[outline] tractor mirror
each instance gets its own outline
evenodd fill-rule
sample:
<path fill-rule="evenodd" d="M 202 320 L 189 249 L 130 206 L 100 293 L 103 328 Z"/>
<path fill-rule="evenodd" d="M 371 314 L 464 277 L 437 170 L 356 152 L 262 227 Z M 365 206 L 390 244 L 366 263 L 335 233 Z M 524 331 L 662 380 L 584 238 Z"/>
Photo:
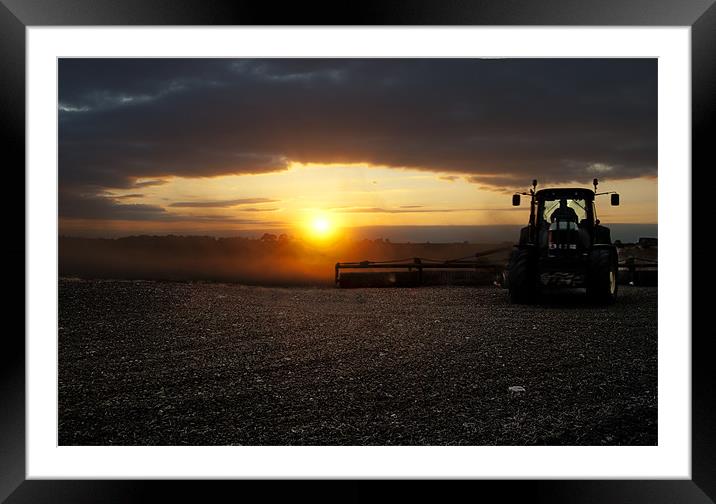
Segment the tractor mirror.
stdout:
<path fill-rule="evenodd" d="M 514 194 L 512 197 L 512 205 L 515 206 L 519 206 L 520 204 L 520 194 Z"/>
<path fill-rule="evenodd" d="M 620 198 L 619 194 L 614 193 L 616 194 L 611 194 L 611 205 L 614 206 L 619 206 L 620 202 Z"/>

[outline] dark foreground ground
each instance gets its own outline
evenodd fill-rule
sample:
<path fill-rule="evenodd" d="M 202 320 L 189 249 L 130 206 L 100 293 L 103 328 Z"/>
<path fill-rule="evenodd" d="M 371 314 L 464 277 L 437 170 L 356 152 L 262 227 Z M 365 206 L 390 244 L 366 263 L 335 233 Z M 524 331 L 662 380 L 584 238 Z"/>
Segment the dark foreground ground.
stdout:
<path fill-rule="evenodd" d="M 532 445 L 657 444 L 657 289 L 621 286 L 619 303 L 607 308 L 588 305 L 581 293 L 562 296 L 543 306 L 517 306 L 508 304 L 505 291 L 495 288 L 446 287 L 354 290 L 249 287 L 219 284 L 61 280 L 59 286 L 59 441 L 60 445 L 224 445 L 228 444 L 271 445 L 308 444 L 333 445 Z M 510 392 L 512 386 L 524 387 L 524 392 Z"/>

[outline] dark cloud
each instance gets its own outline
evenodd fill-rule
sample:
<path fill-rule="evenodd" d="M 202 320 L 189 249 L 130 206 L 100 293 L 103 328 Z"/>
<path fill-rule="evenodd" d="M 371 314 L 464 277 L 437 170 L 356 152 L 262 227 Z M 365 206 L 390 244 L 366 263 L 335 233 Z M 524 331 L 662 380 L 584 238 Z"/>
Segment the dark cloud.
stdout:
<path fill-rule="evenodd" d="M 168 183 L 168 180 L 158 179 L 153 180 L 139 181 L 134 181 L 134 182 L 131 187 L 140 188 L 162 185 Z"/>
<path fill-rule="evenodd" d="M 170 176 L 208 177 L 226 174 L 262 173 L 286 169 L 290 162 L 366 163 L 439 171 L 444 181 L 458 175 L 470 177 L 470 181 L 495 188 L 527 185 L 533 177 L 543 182 L 589 181 L 595 174 L 616 179 L 657 175 L 657 61 L 653 59 L 533 59 L 511 60 L 441 59 L 363 60 L 341 59 L 273 60 L 178 59 L 61 59 L 59 63 L 59 169 L 61 189 L 105 191 L 114 188 L 139 188 L 162 183 Z M 121 209 L 129 213 L 153 212 L 148 209 Z"/>
<path fill-rule="evenodd" d="M 466 177 L 466 180 L 471 183 L 499 188 L 504 187 L 514 187 L 518 185 L 526 185 L 530 182 L 527 182 L 517 175 L 507 174 L 493 175 L 475 175 Z M 584 175 L 579 179 L 584 179 Z M 568 181 L 571 179 L 565 179 Z"/>
<path fill-rule="evenodd" d="M 286 223 L 275 221 L 269 221 L 246 219 L 222 215 L 186 215 L 169 212 L 161 206 L 144 204 L 126 204 L 115 201 L 121 198 L 94 195 L 90 194 L 79 194 L 66 191 L 60 191 L 59 202 L 59 217 L 65 219 L 112 220 L 143 221 L 150 220 L 168 222 L 180 222 L 184 221 L 197 222 L 219 222 L 233 224 L 252 224 L 281 225 Z"/>
<path fill-rule="evenodd" d="M 114 198 L 89 194 L 78 194 L 66 191 L 60 189 L 59 200 L 59 216 L 63 218 L 108 220 L 148 220 L 161 219 L 166 215 L 166 210 L 160 206 L 144 204 L 126 204 L 117 202 Z"/>
<path fill-rule="evenodd" d="M 202 215 L 198 216 L 190 215 L 172 215 L 165 219 L 165 221 L 176 222 L 182 221 L 197 222 L 218 222 L 230 224 L 250 225 L 283 226 L 287 226 L 286 222 L 280 221 L 271 221 L 248 219 L 228 216 L 216 215 Z"/>
<path fill-rule="evenodd" d="M 277 202 L 278 200 L 267 198 L 246 198 L 242 199 L 223 200 L 211 201 L 176 202 L 169 205 L 171 207 L 207 208 L 216 207 L 231 207 L 249 204 L 256 204 Z"/>
<path fill-rule="evenodd" d="M 117 200 L 128 199 L 133 199 L 140 198 L 144 197 L 144 194 L 138 193 L 131 193 L 133 194 L 115 195 L 111 195 L 112 198 Z"/>

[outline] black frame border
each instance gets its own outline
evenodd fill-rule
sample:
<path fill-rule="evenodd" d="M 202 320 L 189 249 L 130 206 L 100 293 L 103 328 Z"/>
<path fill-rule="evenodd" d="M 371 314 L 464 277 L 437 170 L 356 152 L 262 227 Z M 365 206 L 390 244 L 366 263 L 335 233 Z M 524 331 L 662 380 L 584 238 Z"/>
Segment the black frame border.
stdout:
<path fill-rule="evenodd" d="M 692 231 L 713 228 L 707 219 L 714 212 L 706 207 L 706 165 L 716 166 L 716 156 L 712 143 L 716 111 L 716 0 L 539 0 L 364 0 L 359 3 L 281 3 L 217 0 L 0 0 L 0 138 L 5 166 L 25 165 L 25 34 L 26 26 L 137 25 L 388 25 L 683 26 L 691 27 L 692 118 L 692 167 L 690 175 L 692 186 Z M 716 396 L 709 331 L 692 331 L 692 480 L 477 481 L 465 489 L 475 496 L 496 496 L 501 500 L 526 499 L 537 502 L 593 502 L 706 503 L 716 501 Z M 14 503 L 35 502 L 119 502 L 177 498 L 182 501 L 203 499 L 217 490 L 234 490 L 239 483 L 244 491 L 259 490 L 256 482 L 240 481 L 204 482 L 170 481 L 25 480 L 25 335 L 18 330 L 5 331 L 0 355 L 0 500 Z M 281 497 L 355 501 L 387 495 L 368 482 L 352 481 L 347 484 L 299 482 Z M 713 272 L 706 261 L 712 257 L 706 241 L 692 242 L 692 264 L 705 266 L 695 280 L 690 269 L 687 273 L 691 279 L 692 328 L 703 320 L 704 297 L 696 294 L 713 280 Z M 25 219 L 22 226 L 12 223 L 10 239 L 20 243 L 19 234 L 23 236 L 22 246 L 9 247 L 12 264 L 25 264 Z M 402 497 L 446 497 L 444 486 L 429 490 L 418 481 L 409 488 L 402 486 Z M 276 485 L 261 485 L 260 491 L 268 498 L 278 497 Z M 25 192 L 25 176 L 19 182 Z M 26 288 L 23 282 L 23 308 Z"/>

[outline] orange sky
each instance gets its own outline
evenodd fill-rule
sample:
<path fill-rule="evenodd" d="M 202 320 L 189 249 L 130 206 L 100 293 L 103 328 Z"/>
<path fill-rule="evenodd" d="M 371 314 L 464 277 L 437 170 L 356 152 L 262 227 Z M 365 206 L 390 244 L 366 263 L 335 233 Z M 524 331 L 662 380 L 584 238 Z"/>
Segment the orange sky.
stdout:
<path fill-rule="evenodd" d="M 161 221 L 118 221 L 102 223 L 117 232 L 160 232 L 168 227 L 175 231 L 205 229 L 209 233 L 271 228 L 292 229 L 297 234 L 310 234 L 312 224 L 317 218 L 326 221 L 335 229 L 364 226 L 491 225 L 527 223 L 527 206 L 511 207 L 510 193 L 469 182 L 468 177 L 453 173 L 436 173 L 423 170 L 390 168 L 356 164 L 346 165 L 293 164 L 288 170 L 263 174 L 219 176 L 208 178 L 167 177 L 165 183 L 144 187 L 139 194 L 138 189 L 114 190 L 107 195 L 125 204 L 144 204 L 162 207 L 167 212 Z M 607 198 L 597 199 L 599 216 L 604 223 L 657 223 L 657 178 L 637 178 L 615 181 L 603 180 L 598 189 L 602 191 L 617 190 L 621 195 L 621 206 L 611 207 Z M 63 219 L 61 228 L 70 233 L 91 224 L 84 219 Z M 577 183 L 556 186 L 585 186 Z"/>

